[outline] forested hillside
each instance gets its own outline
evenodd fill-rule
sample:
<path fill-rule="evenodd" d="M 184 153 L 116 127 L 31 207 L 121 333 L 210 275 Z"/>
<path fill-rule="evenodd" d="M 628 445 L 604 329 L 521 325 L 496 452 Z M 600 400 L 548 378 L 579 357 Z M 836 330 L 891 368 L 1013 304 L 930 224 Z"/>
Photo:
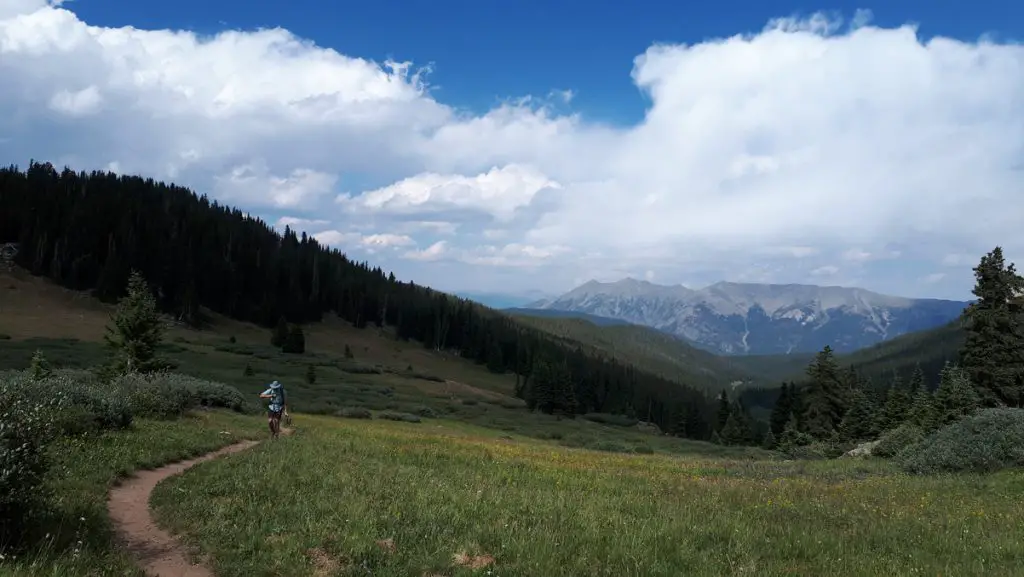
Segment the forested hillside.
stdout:
<path fill-rule="evenodd" d="M 627 324 L 599 326 L 587 319 L 581 318 L 546 316 L 534 316 L 531 310 L 508 311 L 523 322 L 572 343 L 580 343 L 595 351 L 629 363 L 644 367 L 651 372 L 670 379 L 686 382 L 703 382 L 717 390 L 738 382 L 751 380 L 751 374 L 730 363 L 730 360 L 695 347 L 671 335 L 648 327 Z"/>
<path fill-rule="evenodd" d="M 402 281 L 371 265 L 350 260 L 344 254 L 288 229 L 280 235 L 264 222 L 180 187 L 139 177 L 102 172 L 83 173 L 33 162 L 25 172 L 13 167 L 0 170 L 0 242 L 18 242 L 17 264 L 70 289 L 88 290 L 101 300 L 112 301 L 122 296 L 131 270 L 140 270 L 159 300 L 159 307 L 187 324 L 202 325 L 204 309 L 270 328 L 284 319 L 291 323 L 313 323 L 332 313 L 359 327 L 390 325 L 399 337 L 485 364 L 494 372 L 511 372 L 519 376 L 516 394 L 541 411 L 571 415 L 589 412 L 637 414 L 656 423 L 664 430 L 692 438 L 707 438 L 711 432 L 713 405 L 704 394 L 702 382 L 674 382 L 571 343 L 558 340 L 509 317 L 465 300 Z"/>

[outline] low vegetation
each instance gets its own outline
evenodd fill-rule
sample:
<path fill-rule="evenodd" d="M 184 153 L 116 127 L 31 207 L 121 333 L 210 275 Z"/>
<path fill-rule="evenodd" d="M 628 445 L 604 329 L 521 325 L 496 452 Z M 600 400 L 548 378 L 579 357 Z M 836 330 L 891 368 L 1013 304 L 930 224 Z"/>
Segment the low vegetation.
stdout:
<path fill-rule="evenodd" d="M 380 576 L 489 574 L 508 576 L 563 575 L 765 575 L 1012 575 L 1024 572 L 1024 560 L 1016 553 L 1024 532 L 1024 505 L 1018 497 L 1019 474 L 969 478 L 905 476 L 885 461 L 842 460 L 810 463 L 701 456 L 629 455 L 559 447 L 519 437 L 503 438 L 486 429 L 435 422 L 418 424 L 305 417 L 303 435 L 192 471 L 159 485 L 153 499 L 158 519 L 208 556 L 218 575 L 371 575 Z"/>

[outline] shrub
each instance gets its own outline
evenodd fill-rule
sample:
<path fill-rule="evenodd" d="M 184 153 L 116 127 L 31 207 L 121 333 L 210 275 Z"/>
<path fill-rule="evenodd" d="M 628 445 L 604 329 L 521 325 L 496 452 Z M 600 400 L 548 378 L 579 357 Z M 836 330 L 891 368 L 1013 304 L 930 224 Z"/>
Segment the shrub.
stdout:
<path fill-rule="evenodd" d="M 406 413 L 397 412 L 397 411 L 386 410 L 378 414 L 378 418 L 388 420 L 412 423 L 420 423 L 421 419 L 419 416 Z"/>
<path fill-rule="evenodd" d="M 909 473 L 922 474 L 949 472 L 991 472 L 1006 468 L 1024 466 L 1024 409 L 994 408 L 980 411 L 960 421 L 944 427 L 927 437 L 911 451 L 904 451 L 899 456 L 900 465 Z"/>
<path fill-rule="evenodd" d="M 629 417 L 622 415 L 599 413 L 587 413 L 582 417 L 589 421 L 612 426 L 625 427 L 632 427 L 638 424 L 638 419 Z"/>
<path fill-rule="evenodd" d="M 16 373 L 0 374 L 0 397 L 3 401 L 0 411 L 0 546 L 16 544 L 17 538 L 24 534 L 23 528 L 46 498 L 44 479 L 49 467 L 47 459 L 47 445 L 59 432 L 57 417 L 62 410 L 69 405 L 69 400 L 60 387 L 47 381 L 31 382 L 27 375 Z"/>
<path fill-rule="evenodd" d="M 214 408 L 223 408 L 244 413 L 255 412 L 255 407 L 248 402 L 237 389 L 223 384 L 172 373 L 158 373 L 150 375 L 125 375 L 114 380 L 111 384 L 111 389 L 124 399 L 136 415 L 154 418 L 174 418 L 193 408 L 199 407 Z"/>
<path fill-rule="evenodd" d="M 370 410 L 359 407 L 346 407 L 335 412 L 335 416 L 343 418 L 356 419 L 372 419 L 372 414 Z"/>
<path fill-rule="evenodd" d="M 872 451 L 872 455 L 887 458 L 894 457 L 902 451 L 921 442 L 924 438 L 924 432 L 921 428 L 911 424 L 904 424 L 882 435 Z"/>
<path fill-rule="evenodd" d="M 409 413 L 423 417 L 428 418 L 435 418 L 438 416 L 436 411 L 432 408 L 428 406 L 423 405 L 412 408 Z"/>

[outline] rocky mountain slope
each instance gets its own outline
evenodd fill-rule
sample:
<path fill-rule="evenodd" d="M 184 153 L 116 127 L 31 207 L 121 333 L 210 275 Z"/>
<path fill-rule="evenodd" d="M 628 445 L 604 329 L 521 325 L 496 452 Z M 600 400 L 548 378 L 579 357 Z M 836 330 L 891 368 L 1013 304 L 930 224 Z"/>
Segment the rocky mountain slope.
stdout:
<path fill-rule="evenodd" d="M 665 286 L 628 278 L 614 283 L 589 282 L 557 298 L 533 303 L 527 308 L 568 311 L 618 319 L 655 328 L 687 340 L 712 352 L 731 355 L 785 354 L 815 352 L 827 344 L 838 352 L 850 352 L 909 333 L 941 326 L 958 317 L 967 303 L 959 301 L 907 298 L 884 295 L 857 288 L 790 284 L 780 285 L 721 282 L 696 290 L 680 286 Z"/>

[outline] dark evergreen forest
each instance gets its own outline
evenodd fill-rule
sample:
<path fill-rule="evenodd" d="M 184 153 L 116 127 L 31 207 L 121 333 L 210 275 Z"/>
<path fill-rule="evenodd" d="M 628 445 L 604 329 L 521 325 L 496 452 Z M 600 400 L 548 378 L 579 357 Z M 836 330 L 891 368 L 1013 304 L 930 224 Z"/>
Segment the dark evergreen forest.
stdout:
<path fill-rule="evenodd" d="M 552 338 L 505 315 L 460 298 L 402 281 L 367 263 L 350 260 L 343 252 L 319 244 L 316 240 L 288 229 L 281 235 L 265 222 L 184 188 L 151 179 L 100 172 L 56 171 L 51 164 L 31 162 L 26 171 L 13 166 L 0 170 L 0 242 L 18 242 L 17 265 L 68 288 L 90 292 L 109 303 L 123 297 L 131 271 L 138 270 L 147 281 L 162 311 L 189 325 L 202 326 L 204 309 L 269 328 L 281 323 L 313 323 L 332 313 L 358 327 L 391 325 L 399 339 L 418 341 L 428 348 L 451 353 L 517 377 L 516 393 L 533 409 L 569 416 L 591 412 L 629 415 L 649 420 L 670 433 L 700 440 L 712 437 L 717 404 L 706 396 L 700 383 L 676 383 Z"/>

